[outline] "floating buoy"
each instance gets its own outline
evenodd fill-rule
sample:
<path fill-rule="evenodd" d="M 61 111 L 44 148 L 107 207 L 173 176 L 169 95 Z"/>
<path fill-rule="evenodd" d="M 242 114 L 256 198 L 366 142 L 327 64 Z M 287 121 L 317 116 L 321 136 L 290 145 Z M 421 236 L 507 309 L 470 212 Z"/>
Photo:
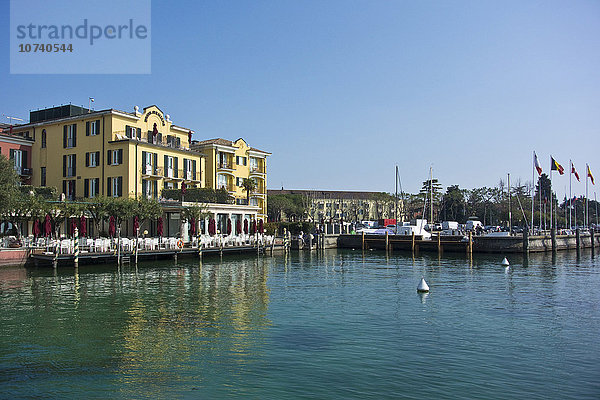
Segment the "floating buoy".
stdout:
<path fill-rule="evenodd" d="M 422 278 L 417 288 L 417 292 L 422 293 L 429 292 L 429 287 L 424 278 Z"/>
<path fill-rule="evenodd" d="M 506 257 L 502 260 L 501 265 L 505 266 L 509 266 L 510 265 L 509 262 Z"/>

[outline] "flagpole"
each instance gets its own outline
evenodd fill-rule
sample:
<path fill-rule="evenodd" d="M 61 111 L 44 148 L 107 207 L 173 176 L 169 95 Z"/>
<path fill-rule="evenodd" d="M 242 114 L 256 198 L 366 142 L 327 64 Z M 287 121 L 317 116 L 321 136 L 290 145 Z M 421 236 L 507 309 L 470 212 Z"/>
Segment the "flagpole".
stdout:
<path fill-rule="evenodd" d="M 552 230 L 553 224 L 553 200 L 552 202 L 553 196 L 553 187 L 552 183 L 553 183 L 552 165 L 553 159 L 551 155 L 550 178 L 551 176 L 550 196 L 550 230 Z"/>
<path fill-rule="evenodd" d="M 542 231 L 542 194 L 541 189 L 542 191 L 541 184 L 541 176 L 538 180 L 538 191 L 540 207 L 539 209 L 540 221 L 540 231 Z M 544 213 L 544 219 L 545 217 L 545 211 Z"/>
<path fill-rule="evenodd" d="M 569 181 L 569 229 L 572 229 L 572 221 L 571 217 L 572 211 L 571 213 L 572 201 L 572 194 L 571 196 L 572 190 L 572 186 L 571 179 L 573 172 L 573 165 L 572 160 L 570 160 L 571 172 L 570 170 Z"/>
<path fill-rule="evenodd" d="M 532 203 L 531 227 L 531 233 L 529 234 L 533 235 L 534 233 L 534 223 L 535 225 L 534 218 L 534 207 L 535 203 L 534 199 L 535 195 L 535 174 L 536 170 L 535 165 L 535 151 L 533 151 L 533 155 L 534 157 L 532 161 L 532 187 L 531 191 L 532 191 L 531 195 Z"/>
<path fill-rule="evenodd" d="M 589 224 L 588 217 L 589 212 L 588 207 L 588 184 L 589 170 L 589 166 L 586 162 L 586 188 L 585 205 L 584 216 L 585 214 L 584 221 L 585 227 L 587 228 Z"/>

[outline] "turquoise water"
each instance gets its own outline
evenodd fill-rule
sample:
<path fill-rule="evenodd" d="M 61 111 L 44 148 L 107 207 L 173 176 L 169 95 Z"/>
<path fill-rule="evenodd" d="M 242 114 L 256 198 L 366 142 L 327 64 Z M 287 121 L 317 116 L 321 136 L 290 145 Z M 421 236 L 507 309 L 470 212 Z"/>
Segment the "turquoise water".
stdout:
<path fill-rule="evenodd" d="M 321 254 L 293 254 L 288 257 L 231 257 L 207 259 L 200 266 L 196 260 L 143 263 L 139 267 L 81 266 L 77 275 L 72 268 L 46 269 L 0 269 L 0 398 L 242 398 L 281 399 L 293 398 L 336 399 L 394 398 L 567 399 L 600 398 L 600 261 L 587 253 L 531 256 L 528 260 L 513 255 L 509 271 L 499 265 L 502 255 L 476 256 L 470 261 L 462 255 L 412 257 L 408 254 L 387 256 L 383 252 L 331 251 Z M 416 294 L 416 286 L 423 275 L 432 289 L 428 295 Z"/>

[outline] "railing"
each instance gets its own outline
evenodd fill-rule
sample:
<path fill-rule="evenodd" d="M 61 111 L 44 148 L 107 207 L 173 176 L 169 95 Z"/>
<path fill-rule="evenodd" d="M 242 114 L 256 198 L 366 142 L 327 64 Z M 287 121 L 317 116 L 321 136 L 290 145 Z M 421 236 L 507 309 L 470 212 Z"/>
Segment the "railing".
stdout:
<path fill-rule="evenodd" d="M 225 189 L 229 192 L 231 192 L 235 191 L 234 186 L 231 184 L 218 184 L 217 188 L 220 189 Z"/>
<path fill-rule="evenodd" d="M 164 171 L 163 167 L 157 167 L 154 169 L 152 165 L 148 165 L 142 167 L 141 173 L 144 175 L 159 176 L 163 176 L 164 174 L 163 170 Z"/>
<path fill-rule="evenodd" d="M 250 173 L 258 173 L 263 174 L 265 173 L 265 169 L 262 167 L 250 167 Z"/>
<path fill-rule="evenodd" d="M 180 145 L 178 146 L 175 141 L 168 143 L 166 137 L 162 137 L 160 141 L 157 136 L 154 139 L 152 134 L 142 133 L 138 140 L 137 135 L 130 138 L 129 139 L 147 143 L 154 144 L 159 146 L 172 148 L 177 149 L 188 149 Z M 113 131 L 115 141 L 116 140 L 123 140 L 128 139 L 127 134 L 124 130 L 120 131 Z"/>
<path fill-rule="evenodd" d="M 32 174 L 32 169 L 30 168 L 22 168 L 19 174 L 23 176 L 31 176 Z"/>
<path fill-rule="evenodd" d="M 233 169 L 233 163 L 231 162 L 226 161 L 224 162 L 219 161 L 218 164 L 218 168 L 221 169 Z"/>

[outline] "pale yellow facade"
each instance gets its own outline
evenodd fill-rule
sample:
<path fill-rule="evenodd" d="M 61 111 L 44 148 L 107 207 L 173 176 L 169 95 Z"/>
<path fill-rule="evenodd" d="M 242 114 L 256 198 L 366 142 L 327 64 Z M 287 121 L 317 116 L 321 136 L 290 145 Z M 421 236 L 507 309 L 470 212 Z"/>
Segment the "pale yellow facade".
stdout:
<path fill-rule="evenodd" d="M 169 117 L 156 106 L 149 106 L 140 111 L 136 108 L 132 113 L 112 109 L 46 119 L 15 127 L 15 132 L 27 132 L 34 138 L 31 163 L 33 171 L 31 183 L 35 186 L 54 186 L 69 199 L 92 198 L 98 196 L 129 197 L 145 196 L 159 198 L 163 188 L 180 188 L 183 182 L 189 187 L 205 187 L 205 158 L 198 152 L 190 150 L 191 131 L 173 124 Z"/>
<path fill-rule="evenodd" d="M 258 206 L 260 210 L 258 218 L 267 219 L 267 198 L 266 194 L 267 180 L 267 158 L 271 153 L 256 149 L 248 145 L 242 138 L 232 141 L 221 139 L 213 139 L 192 143 L 191 148 L 205 155 L 206 186 L 216 189 L 225 188 L 234 199 L 235 204 L 247 204 L 248 194 L 242 186 L 243 179 L 248 178 L 254 180 L 256 189 L 249 196 L 249 205 Z"/>

